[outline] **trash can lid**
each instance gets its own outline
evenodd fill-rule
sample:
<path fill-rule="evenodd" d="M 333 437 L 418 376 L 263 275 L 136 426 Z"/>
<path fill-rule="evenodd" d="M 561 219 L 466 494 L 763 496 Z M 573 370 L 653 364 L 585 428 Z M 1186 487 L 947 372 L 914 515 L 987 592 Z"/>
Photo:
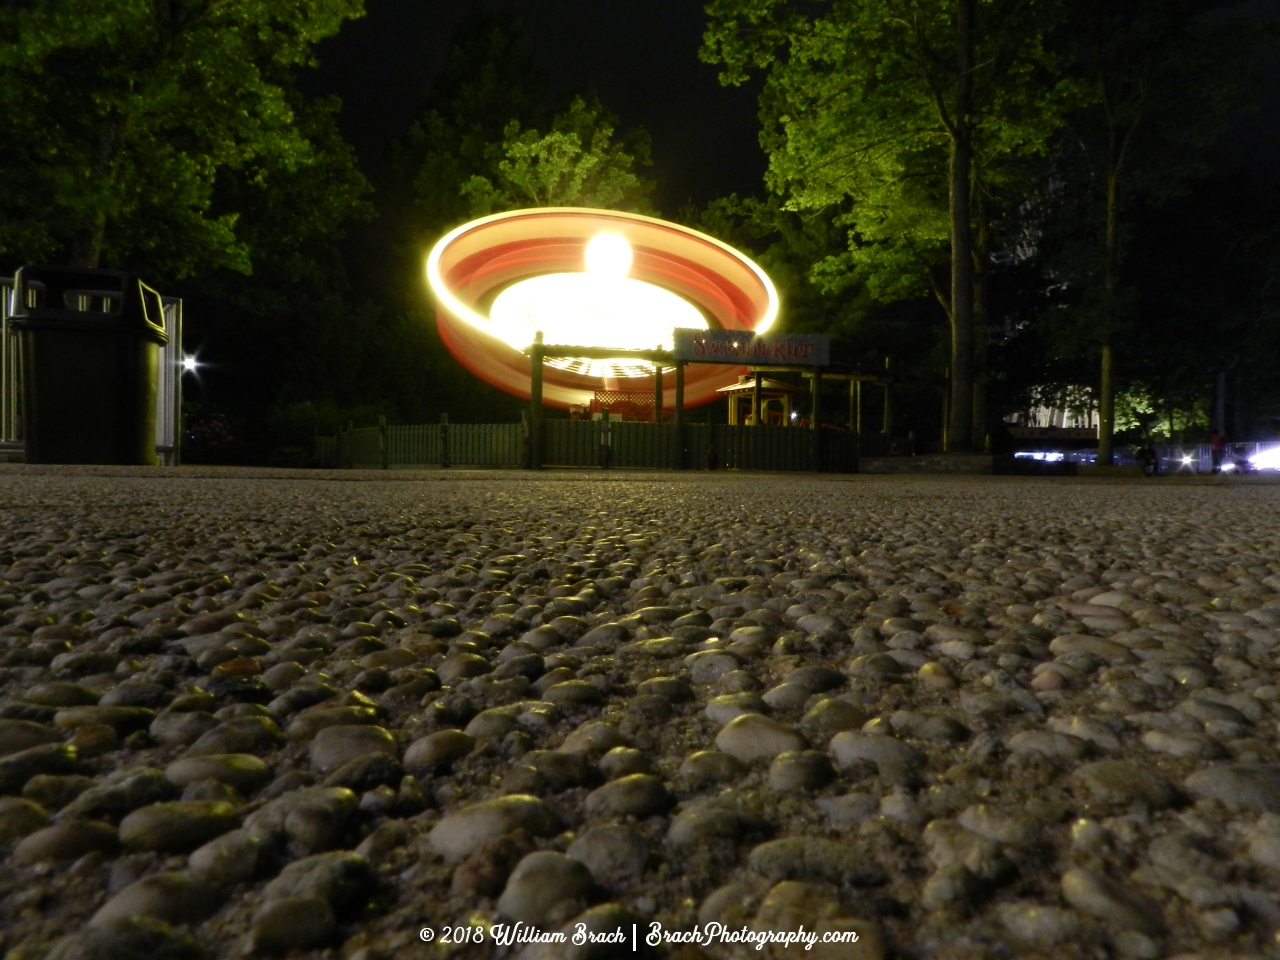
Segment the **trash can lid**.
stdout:
<path fill-rule="evenodd" d="M 148 338 L 164 345 L 169 340 L 162 299 L 158 292 L 127 271 L 43 265 L 20 267 L 14 277 L 14 308 L 11 321 L 16 329 L 38 328 L 107 331 Z M 101 304 L 100 309 L 91 309 L 96 300 Z"/>

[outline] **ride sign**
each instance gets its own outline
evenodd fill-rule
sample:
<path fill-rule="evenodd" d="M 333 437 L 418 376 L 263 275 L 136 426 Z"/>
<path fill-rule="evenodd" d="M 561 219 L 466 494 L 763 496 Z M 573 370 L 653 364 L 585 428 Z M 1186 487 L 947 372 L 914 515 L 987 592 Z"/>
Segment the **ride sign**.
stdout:
<path fill-rule="evenodd" d="M 749 331 L 702 330 L 679 328 L 674 331 L 674 358 L 679 361 L 702 363 L 774 365 L 788 365 L 813 367 L 829 365 L 829 338 L 824 335 L 782 334 L 752 335 Z"/>

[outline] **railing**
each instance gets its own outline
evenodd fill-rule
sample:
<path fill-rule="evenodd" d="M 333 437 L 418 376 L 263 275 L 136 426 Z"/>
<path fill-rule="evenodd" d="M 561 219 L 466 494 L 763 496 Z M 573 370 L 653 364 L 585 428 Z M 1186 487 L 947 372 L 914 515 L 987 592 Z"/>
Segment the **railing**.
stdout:
<path fill-rule="evenodd" d="M 524 442 L 521 424 L 442 424 L 446 434 L 448 465 L 497 467 L 502 466 L 521 466 L 524 461 Z M 393 431 L 400 428 L 390 427 L 388 433 Z"/>
<path fill-rule="evenodd" d="M 815 470 L 813 462 L 813 433 L 808 429 L 788 427 L 709 425 L 696 424 L 691 426 L 686 448 L 691 460 L 686 466 L 723 467 L 729 469 L 764 470 Z"/>
<path fill-rule="evenodd" d="M 21 442 L 20 397 L 21 343 L 15 332 L 11 330 L 9 319 L 13 310 L 13 279 L 0 277 L 0 459 L 6 453 L 21 453 Z"/>
<path fill-rule="evenodd" d="M 814 471 L 814 434 L 802 428 L 685 424 L 594 421 L 556 420 L 543 420 L 540 466 L 555 467 L 770 470 L 775 471 Z M 335 437 L 316 437 L 316 464 L 342 468 L 385 469 L 414 466 L 463 466 L 508 467 L 528 466 L 532 456 L 523 424 L 438 424 L 348 428 Z M 844 431 L 824 430 L 822 437 L 822 469 L 829 472 L 856 472 L 860 438 Z M 889 441 L 877 434 L 862 437 L 862 455 L 879 455 L 890 452 Z"/>
<path fill-rule="evenodd" d="M 367 427 L 351 429 L 338 434 L 338 465 L 345 468 L 368 469 L 384 469 L 388 466 L 384 438 L 384 427 Z"/>
<path fill-rule="evenodd" d="M 343 430 L 335 437 L 316 437 L 315 463 L 320 466 L 346 468 L 377 469 L 412 466 L 480 466 L 487 467 L 520 466 L 525 464 L 525 448 L 521 424 L 442 424 L 361 427 Z"/>
<path fill-rule="evenodd" d="M 315 451 L 314 460 L 316 465 L 322 467 L 337 467 L 339 463 L 338 451 L 339 447 L 339 438 L 316 435 L 314 439 L 315 443 Z"/>
<path fill-rule="evenodd" d="M 430 424 L 424 425 L 393 426 L 386 428 L 387 455 L 388 463 L 397 465 L 406 464 L 440 464 L 442 451 L 442 425 Z"/>
<path fill-rule="evenodd" d="M 156 398 L 156 451 L 161 465 L 172 466 L 179 462 L 181 429 L 182 382 L 184 353 L 182 343 L 182 300 L 175 297 L 162 297 L 165 327 L 170 339 L 161 349 Z"/>
<path fill-rule="evenodd" d="M 685 426 L 685 450 L 679 445 L 677 429 L 674 425 L 636 422 L 580 421 L 543 420 L 543 440 L 542 463 L 546 466 L 561 467 L 676 468 L 690 465 L 683 462 L 694 427 Z"/>
<path fill-rule="evenodd" d="M 542 435 L 542 465 L 568 467 L 600 466 L 606 438 L 611 435 L 608 430 L 617 431 L 623 424 L 607 424 L 603 421 L 585 421 L 543 420 L 541 425 Z"/>
<path fill-rule="evenodd" d="M 683 452 L 680 442 L 680 436 L 674 424 L 659 424 L 639 422 L 609 423 L 610 465 L 619 468 L 678 467 L 682 465 Z"/>

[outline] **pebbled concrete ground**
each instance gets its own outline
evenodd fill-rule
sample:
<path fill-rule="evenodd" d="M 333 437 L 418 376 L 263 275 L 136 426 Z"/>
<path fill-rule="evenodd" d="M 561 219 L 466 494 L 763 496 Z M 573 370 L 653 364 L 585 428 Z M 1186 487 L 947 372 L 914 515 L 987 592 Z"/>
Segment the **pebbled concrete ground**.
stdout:
<path fill-rule="evenodd" d="M 1136 481 L 778 475 L 472 472 L 370 472 L 0 467 L 0 945 L 10 957 L 243 956 L 632 956 L 631 944 L 494 944 L 516 921 L 541 931 L 660 929 L 701 941 L 640 948 L 659 955 L 881 957 L 1275 957 L 1280 918 L 1280 679 L 1280 485 L 1260 478 Z M 801 927 L 858 941 L 754 950 L 758 937 Z M 718 925 L 752 935 L 745 944 L 706 938 Z"/>

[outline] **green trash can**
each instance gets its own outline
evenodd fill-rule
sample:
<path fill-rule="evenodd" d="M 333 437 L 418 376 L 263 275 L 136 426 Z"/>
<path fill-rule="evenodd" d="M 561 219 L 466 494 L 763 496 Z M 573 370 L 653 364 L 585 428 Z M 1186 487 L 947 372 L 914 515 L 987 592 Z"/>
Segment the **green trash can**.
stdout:
<path fill-rule="evenodd" d="M 27 463 L 156 465 L 156 397 L 161 350 L 168 340 L 161 296 L 127 271 L 38 266 L 19 268 L 14 281 L 14 308 L 10 324 L 20 337 L 23 389 L 23 435 Z"/>

